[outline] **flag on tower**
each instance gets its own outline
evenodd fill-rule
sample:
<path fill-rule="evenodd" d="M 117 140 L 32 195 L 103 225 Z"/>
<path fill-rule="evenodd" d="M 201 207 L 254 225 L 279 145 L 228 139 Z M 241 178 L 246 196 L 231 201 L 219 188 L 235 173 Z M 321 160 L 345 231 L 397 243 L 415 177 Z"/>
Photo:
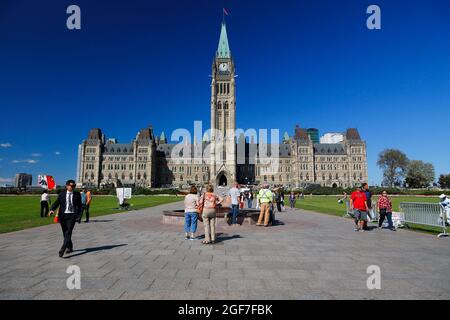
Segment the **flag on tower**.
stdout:
<path fill-rule="evenodd" d="M 38 175 L 38 184 L 43 188 L 48 190 L 52 190 L 56 188 L 56 184 L 53 177 L 48 175 Z"/>
<path fill-rule="evenodd" d="M 228 16 L 229 15 L 227 10 L 224 8 L 223 9 L 223 14 Z"/>

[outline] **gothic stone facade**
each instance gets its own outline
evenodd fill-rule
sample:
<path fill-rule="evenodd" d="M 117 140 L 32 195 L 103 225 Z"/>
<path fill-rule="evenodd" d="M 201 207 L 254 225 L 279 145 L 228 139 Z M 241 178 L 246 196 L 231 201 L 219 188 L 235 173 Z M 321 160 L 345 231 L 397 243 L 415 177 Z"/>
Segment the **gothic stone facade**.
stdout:
<path fill-rule="evenodd" d="M 219 185 L 229 184 L 234 181 L 246 184 L 265 183 L 295 187 L 301 187 L 313 184 L 337 187 L 351 187 L 368 180 L 367 169 L 366 145 L 355 128 L 348 129 L 343 135 L 343 142 L 328 144 L 314 143 L 306 130 L 297 126 L 292 137 L 285 137 L 279 145 L 268 145 L 266 150 L 252 140 L 248 142 L 241 134 L 237 140 L 234 135 L 236 128 L 235 64 L 228 43 L 226 26 L 222 22 L 219 44 L 212 66 L 211 99 L 210 103 L 211 117 L 211 133 L 209 139 L 197 144 L 183 146 L 180 152 L 180 145 L 168 143 L 163 133 L 159 137 L 155 135 L 151 126 L 140 130 L 132 142 L 125 144 L 118 143 L 115 139 L 106 139 L 101 129 L 91 129 L 87 138 L 79 145 L 78 156 L 77 179 L 78 184 L 94 187 L 100 187 L 104 185 L 119 185 L 149 187 L 180 186 L 211 183 Z M 264 158 L 271 157 L 272 161 L 277 161 L 277 170 L 270 170 Z M 233 133 L 222 141 L 216 131 L 227 137 L 227 133 Z M 278 156 L 270 154 L 271 150 L 278 152 Z M 186 150 L 190 152 L 189 156 L 183 155 Z M 237 151 L 246 150 L 242 153 Z"/>

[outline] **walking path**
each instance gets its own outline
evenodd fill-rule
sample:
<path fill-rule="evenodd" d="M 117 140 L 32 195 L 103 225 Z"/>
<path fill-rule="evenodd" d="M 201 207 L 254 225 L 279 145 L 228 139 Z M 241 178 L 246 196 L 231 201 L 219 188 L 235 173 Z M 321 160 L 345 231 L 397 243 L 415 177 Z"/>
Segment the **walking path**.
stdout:
<path fill-rule="evenodd" d="M 0 235 L 0 299 L 377 299 L 450 299 L 450 254 L 449 239 L 402 230 L 392 232 L 387 230 L 356 233 L 350 220 L 301 210 L 292 210 L 276 216 L 285 224 L 268 228 L 246 225 L 239 227 L 221 227 L 217 230 L 221 241 L 214 245 L 202 245 L 200 241 L 184 240 L 182 227 L 162 224 L 162 210 L 180 208 L 183 203 L 173 203 L 143 210 L 94 218 L 92 223 L 76 225 L 73 239 L 75 250 L 68 258 L 60 259 L 57 254 L 63 238 L 58 224 Z M 68 290 L 65 283 L 70 275 L 65 272 L 69 265 L 78 265 L 81 271 L 81 290 Z M 381 269 L 381 290 L 367 290 L 367 267 L 375 264 Z M 203 232 L 201 223 L 198 230 Z"/>

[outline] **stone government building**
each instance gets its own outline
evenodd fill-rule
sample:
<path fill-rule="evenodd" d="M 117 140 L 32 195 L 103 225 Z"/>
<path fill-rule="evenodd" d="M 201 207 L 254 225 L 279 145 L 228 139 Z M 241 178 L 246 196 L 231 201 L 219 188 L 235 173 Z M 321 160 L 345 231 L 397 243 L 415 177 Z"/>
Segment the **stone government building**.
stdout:
<path fill-rule="evenodd" d="M 106 185 L 119 185 L 149 187 L 182 186 L 194 183 L 198 184 L 211 183 L 218 185 L 227 185 L 234 181 L 246 184 L 260 183 L 264 182 L 292 187 L 302 187 L 313 184 L 334 187 L 351 187 L 368 180 L 366 150 L 366 145 L 355 128 L 348 129 L 336 139 L 318 142 L 314 132 L 296 126 L 293 136 L 284 135 L 282 143 L 272 146 L 279 151 L 277 172 L 268 171 L 267 164 L 255 156 L 263 157 L 260 145 L 240 135 L 238 139 L 226 139 L 222 144 L 214 131 L 219 130 L 225 135 L 236 130 L 235 66 L 228 41 L 226 25 L 222 22 L 219 44 L 212 66 L 211 101 L 211 136 L 200 143 L 195 143 L 184 147 L 193 148 L 189 157 L 174 157 L 176 144 L 169 144 L 163 132 L 159 137 L 155 135 L 151 126 L 140 130 L 133 141 L 123 144 L 112 138 L 107 140 L 101 129 L 91 129 L 86 139 L 78 147 L 77 184 L 92 187 L 100 187 Z M 237 150 L 245 150 L 245 154 L 240 159 Z M 197 155 L 195 150 L 200 150 L 203 157 Z M 266 146 L 270 153 L 272 145 Z"/>

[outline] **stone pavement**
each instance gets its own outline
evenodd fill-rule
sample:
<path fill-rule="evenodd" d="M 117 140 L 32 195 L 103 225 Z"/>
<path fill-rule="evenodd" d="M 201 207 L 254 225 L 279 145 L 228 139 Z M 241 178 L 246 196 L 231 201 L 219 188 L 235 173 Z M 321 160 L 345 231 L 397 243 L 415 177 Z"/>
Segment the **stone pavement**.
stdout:
<path fill-rule="evenodd" d="M 392 232 L 387 230 L 356 233 L 350 220 L 301 210 L 294 210 L 276 215 L 285 225 L 266 228 L 252 226 L 222 227 L 218 230 L 220 242 L 214 245 L 202 245 L 200 240 L 186 241 L 181 227 L 161 224 L 163 210 L 179 208 L 183 203 L 174 203 L 143 210 L 94 218 L 92 223 L 76 225 L 73 236 L 75 252 L 63 260 L 56 255 L 63 239 L 58 224 L 0 235 L 0 299 L 450 299 L 450 239 L 403 230 Z M 81 267 L 81 290 L 68 290 L 66 284 L 69 275 L 65 271 L 70 264 Z M 381 270 L 381 290 L 368 290 L 366 283 L 368 277 L 367 270 L 368 265 L 378 265 Z"/>

